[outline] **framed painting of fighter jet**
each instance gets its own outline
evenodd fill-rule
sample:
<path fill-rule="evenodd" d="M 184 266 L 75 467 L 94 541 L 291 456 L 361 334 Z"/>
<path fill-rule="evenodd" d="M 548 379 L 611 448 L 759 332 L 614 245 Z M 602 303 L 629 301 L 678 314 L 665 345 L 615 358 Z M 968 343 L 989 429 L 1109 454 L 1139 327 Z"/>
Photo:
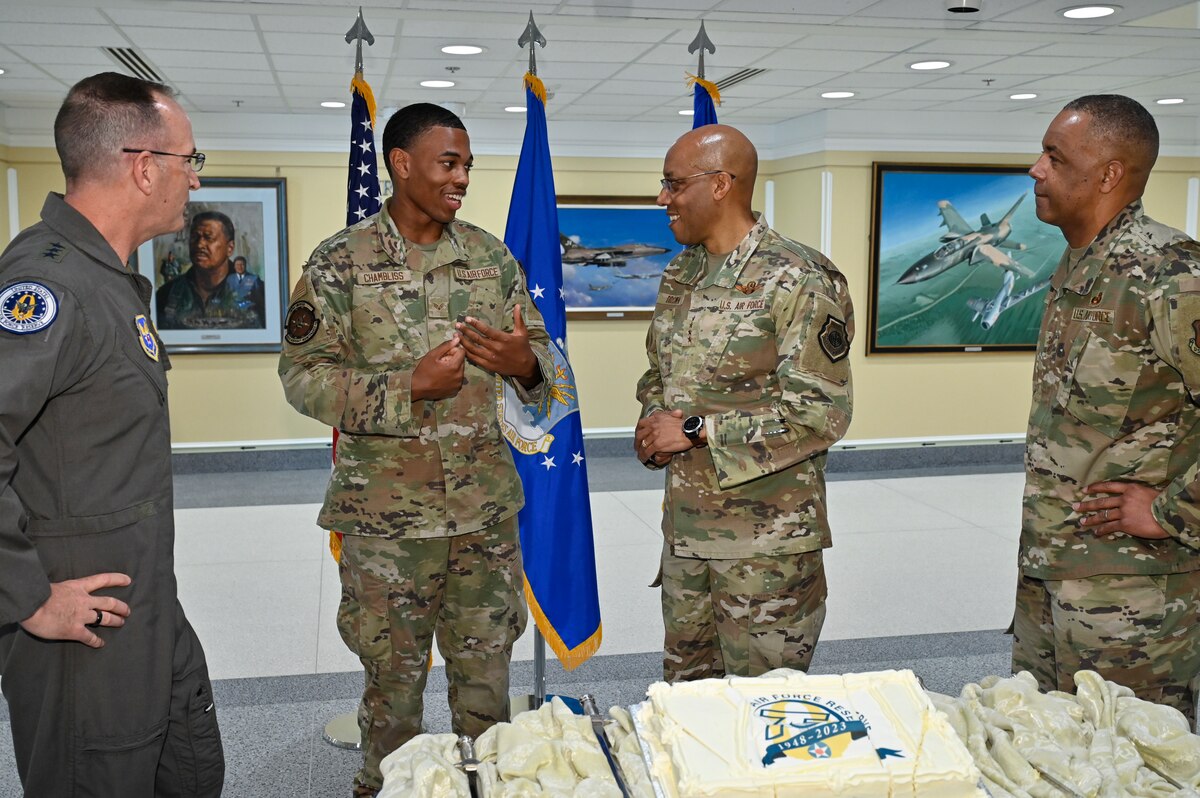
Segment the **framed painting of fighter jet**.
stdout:
<path fill-rule="evenodd" d="M 1037 218 L 1032 197 L 1033 181 L 1022 166 L 938 165 L 874 163 L 868 354 L 946 351 L 972 352 L 1034 350 L 1049 282 L 1066 245 L 1060 231 Z"/>
<path fill-rule="evenodd" d="M 655 197 L 605 196 L 558 196 L 558 211 L 563 271 L 563 288 L 568 318 L 606 319 L 647 319 L 651 317 L 662 273 L 671 259 L 683 249 L 671 234 L 665 212 L 655 205 Z"/>

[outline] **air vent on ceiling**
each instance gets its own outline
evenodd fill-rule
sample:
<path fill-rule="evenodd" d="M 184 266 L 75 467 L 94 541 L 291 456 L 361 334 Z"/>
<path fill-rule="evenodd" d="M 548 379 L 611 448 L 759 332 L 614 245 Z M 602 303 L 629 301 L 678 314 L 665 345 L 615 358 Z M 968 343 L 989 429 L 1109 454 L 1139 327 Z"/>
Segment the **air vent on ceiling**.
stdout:
<path fill-rule="evenodd" d="M 151 82 L 164 83 L 163 78 L 156 73 L 154 69 L 147 64 L 136 50 L 126 47 L 104 47 L 103 50 L 120 65 L 135 76 Z"/>
<path fill-rule="evenodd" d="M 720 91 L 724 91 L 730 87 L 765 73 L 767 70 L 760 68 L 747 68 L 739 71 L 720 80 L 716 81 L 716 85 Z"/>

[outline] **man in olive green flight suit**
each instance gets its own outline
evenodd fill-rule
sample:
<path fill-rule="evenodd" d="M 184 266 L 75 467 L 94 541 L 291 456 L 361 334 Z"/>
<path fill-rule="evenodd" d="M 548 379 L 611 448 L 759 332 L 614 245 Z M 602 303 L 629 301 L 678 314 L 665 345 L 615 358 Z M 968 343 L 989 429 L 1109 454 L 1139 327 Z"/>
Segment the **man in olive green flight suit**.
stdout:
<path fill-rule="evenodd" d="M 150 282 L 125 266 L 138 244 L 182 228 L 189 191 L 200 187 L 196 171 L 205 156 L 196 152 L 189 120 L 166 86 L 105 72 L 74 85 L 55 120 L 55 138 L 66 180 L 66 195 L 49 194 L 38 223 L 21 233 L 0 258 L 0 529 L 0 681 L 8 704 L 18 771 L 26 796 L 156 796 L 177 798 L 220 795 L 225 772 L 205 654 L 177 599 L 173 560 L 174 535 L 170 432 L 167 404 L 166 355 L 150 320 Z"/>
<path fill-rule="evenodd" d="M 843 436 L 851 419 L 850 342 L 853 332 L 853 313 L 845 279 L 823 255 L 773 231 L 750 211 L 758 158 L 752 144 L 735 128 L 715 124 L 694 129 L 679 139 L 666 154 L 659 205 L 665 206 L 676 240 L 689 246 L 664 272 L 647 341 L 649 367 L 637 386 L 643 414 L 635 429 L 636 454 L 648 468 L 668 467 L 661 578 L 664 625 L 664 676 L 669 682 L 730 674 L 756 675 L 777 667 L 807 668 L 823 622 L 826 585 L 821 550 L 831 544 L 825 501 L 824 468 L 827 448 Z"/>
<path fill-rule="evenodd" d="M 1014 632 L 1013 670 L 1030 670 L 1043 688 L 1073 692 L 1075 671 L 1089 669 L 1132 689 L 1141 698 L 1174 706 L 1194 720 L 1194 679 L 1200 671 L 1200 345 L 1200 244 L 1143 214 L 1141 198 L 1157 156 L 1159 136 L 1153 117 L 1136 101 L 1116 94 L 1075 99 L 1056 116 L 1043 138 L 1043 153 L 1032 168 L 1038 218 L 1061 229 L 1069 246 L 1052 279 L 1034 367 L 1033 399 L 1027 439 L 1025 487 Z"/>
<path fill-rule="evenodd" d="M 511 647 L 527 623 L 516 515 L 523 503 L 521 485 L 496 417 L 498 379 L 509 381 L 526 403 L 538 402 L 554 374 L 544 324 L 528 294 L 522 270 L 502 242 L 480 229 L 455 219 L 467 189 L 473 160 L 469 139 L 459 117 L 437 106 L 421 103 L 398 110 L 385 127 L 382 147 L 396 189 L 381 212 L 336 234 L 316 248 L 293 292 L 279 369 L 286 394 L 295 408 L 340 430 L 335 466 L 318 524 L 344 535 L 340 565 L 343 593 L 337 621 L 344 640 L 364 664 L 368 678 L 359 714 L 366 760 L 355 781 L 356 795 L 372 795 L 381 787 L 380 759 L 420 731 L 423 692 L 434 635 L 446 663 L 454 731 L 475 736 L 508 716 L 508 669 Z"/>

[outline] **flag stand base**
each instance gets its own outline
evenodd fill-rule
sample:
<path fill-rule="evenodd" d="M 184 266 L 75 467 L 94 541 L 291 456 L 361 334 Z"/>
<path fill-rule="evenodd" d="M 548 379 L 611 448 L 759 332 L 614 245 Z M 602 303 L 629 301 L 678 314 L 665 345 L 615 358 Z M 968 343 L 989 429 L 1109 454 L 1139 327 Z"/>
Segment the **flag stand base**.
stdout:
<path fill-rule="evenodd" d="M 361 750 L 361 735 L 357 718 L 357 712 L 347 712 L 334 717 L 324 726 L 323 737 L 326 742 L 338 748 L 357 751 Z"/>

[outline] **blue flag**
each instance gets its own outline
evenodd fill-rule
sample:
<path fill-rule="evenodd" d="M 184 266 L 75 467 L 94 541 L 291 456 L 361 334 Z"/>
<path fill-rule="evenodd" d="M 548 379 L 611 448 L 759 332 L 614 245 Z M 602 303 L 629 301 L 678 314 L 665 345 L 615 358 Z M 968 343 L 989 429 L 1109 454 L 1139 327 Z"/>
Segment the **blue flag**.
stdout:
<path fill-rule="evenodd" d="M 693 128 L 718 123 L 712 92 L 716 89 L 715 85 L 699 79 L 694 81 Z M 719 93 L 716 99 L 719 103 Z M 712 86 L 711 91 L 708 86 Z"/>
<path fill-rule="evenodd" d="M 352 97 L 346 226 L 352 225 L 378 212 L 382 203 L 373 130 L 375 122 L 375 101 L 371 89 L 360 72 L 355 74 L 351 84 Z"/>
<path fill-rule="evenodd" d="M 531 295 L 545 322 L 557 371 L 545 402 L 536 407 L 523 405 L 507 383 L 500 401 L 501 426 L 510 444 L 525 493 L 525 505 L 519 515 L 520 535 L 526 580 L 525 595 L 540 632 L 567 671 L 575 668 L 598 650 L 602 636 L 583 437 L 574 378 L 566 357 L 566 329 L 560 244 L 555 191 L 548 144 L 544 87 L 536 76 L 526 75 L 527 126 L 516 174 L 504 241 L 524 268 Z"/>

